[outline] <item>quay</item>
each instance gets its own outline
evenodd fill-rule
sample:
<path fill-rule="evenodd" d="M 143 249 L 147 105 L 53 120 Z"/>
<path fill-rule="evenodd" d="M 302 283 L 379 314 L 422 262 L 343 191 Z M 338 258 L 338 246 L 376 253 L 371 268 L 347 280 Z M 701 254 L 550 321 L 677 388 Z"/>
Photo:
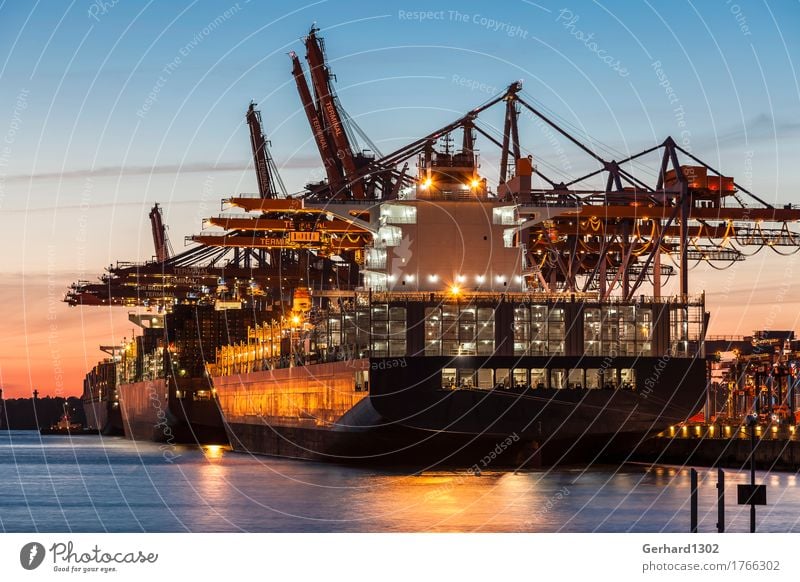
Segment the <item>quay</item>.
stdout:
<path fill-rule="evenodd" d="M 670 427 L 665 431 L 641 444 L 634 453 L 635 460 L 663 464 L 673 464 L 744 469 L 749 466 L 751 452 L 750 429 L 744 425 L 736 426 L 731 425 L 698 423 Z M 755 426 L 755 443 L 754 454 L 756 467 L 761 470 L 797 471 L 800 466 L 800 441 L 795 426 L 778 425 L 764 426 Z"/>

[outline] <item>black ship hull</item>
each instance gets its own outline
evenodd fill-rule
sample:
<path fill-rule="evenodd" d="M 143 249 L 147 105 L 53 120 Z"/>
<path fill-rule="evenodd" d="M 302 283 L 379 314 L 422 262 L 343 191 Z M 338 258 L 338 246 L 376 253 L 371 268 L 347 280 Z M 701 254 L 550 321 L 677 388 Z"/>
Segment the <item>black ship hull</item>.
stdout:
<path fill-rule="evenodd" d="M 125 436 L 129 439 L 174 444 L 226 444 L 227 440 L 219 410 L 215 401 L 210 398 L 195 398 L 196 391 L 189 389 L 197 384 L 202 383 L 203 379 L 182 379 L 178 381 L 178 388 L 169 389 L 165 378 L 156 380 L 121 384 L 119 390 Z"/>
<path fill-rule="evenodd" d="M 403 466 L 530 467 L 625 457 L 644 439 L 694 414 L 703 406 L 705 389 L 705 360 L 694 358 L 659 360 L 654 358 L 476 357 L 374 358 L 213 378 L 233 450 L 288 457 L 358 464 Z M 522 386 L 454 389 L 442 386 L 442 370 L 454 365 L 468 369 L 510 370 L 515 368 L 556 369 L 635 369 L 638 387 L 600 388 Z M 353 388 L 354 373 L 369 371 L 368 390 Z"/>
<path fill-rule="evenodd" d="M 83 404 L 88 428 L 97 431 L 97 433 L 107 436 L 124 436 L 124 431 L 121 411 L 118 402 L 102 400 L 84 400 Z"/>

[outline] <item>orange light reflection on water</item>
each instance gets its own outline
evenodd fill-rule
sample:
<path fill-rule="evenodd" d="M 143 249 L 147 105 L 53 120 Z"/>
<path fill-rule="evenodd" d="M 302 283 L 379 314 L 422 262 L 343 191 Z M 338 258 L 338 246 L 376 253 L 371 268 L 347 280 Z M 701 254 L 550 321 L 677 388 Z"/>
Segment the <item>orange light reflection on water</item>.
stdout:
<path fill-rule="evenodd" d="M 221 445 L 205 445 L 201 448 L 206 459 L 213 462 L 222 459 L 228 447 Z"/>
<path fill-rule="evenodd" d="M 543 509 L 554 495 L 554 491 L 542 491 L 537 485 L 537 478 L 532 474 L 504 472 L 483 472 L 480 476 L 466 471 L 457 473 L 433 472 L 402 478 L 388 476 L 376 478 L 369 494 L 373 523 L 378 522 L 388 531 L 535 531 L 549 527 L 548 522 L 555 516 L 555 512 L 549 515 Z"/>

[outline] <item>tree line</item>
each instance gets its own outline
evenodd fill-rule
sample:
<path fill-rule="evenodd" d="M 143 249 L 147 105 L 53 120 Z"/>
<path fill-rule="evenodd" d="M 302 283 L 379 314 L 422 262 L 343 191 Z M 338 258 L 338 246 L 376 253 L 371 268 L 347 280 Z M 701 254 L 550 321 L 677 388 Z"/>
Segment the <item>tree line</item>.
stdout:
<path fill-rule="evenodd" d="M 5 399 L 0 402 L 0 430 L 36 430 L 43 427 L 49 427 L 57 422 L 63 413 L 65 403 L 72 422 L 79 423 L 85 426 L 86 422 L 82 400 L 77 397 L 53 397 L 48 396 L 41 398 L 27 398 Z"/>

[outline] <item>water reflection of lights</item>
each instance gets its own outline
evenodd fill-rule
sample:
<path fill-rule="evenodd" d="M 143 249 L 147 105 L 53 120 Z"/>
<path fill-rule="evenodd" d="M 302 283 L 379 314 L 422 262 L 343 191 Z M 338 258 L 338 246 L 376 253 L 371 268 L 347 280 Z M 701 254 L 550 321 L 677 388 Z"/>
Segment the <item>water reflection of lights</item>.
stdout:
<path fill-rule="evenodd" d="M 202 447 L 203 452 L 206 458 L 210 460 L 217 460 L 222 458 L 225 451 L 225 447 L 221 445 L 207 445 Z"/>

